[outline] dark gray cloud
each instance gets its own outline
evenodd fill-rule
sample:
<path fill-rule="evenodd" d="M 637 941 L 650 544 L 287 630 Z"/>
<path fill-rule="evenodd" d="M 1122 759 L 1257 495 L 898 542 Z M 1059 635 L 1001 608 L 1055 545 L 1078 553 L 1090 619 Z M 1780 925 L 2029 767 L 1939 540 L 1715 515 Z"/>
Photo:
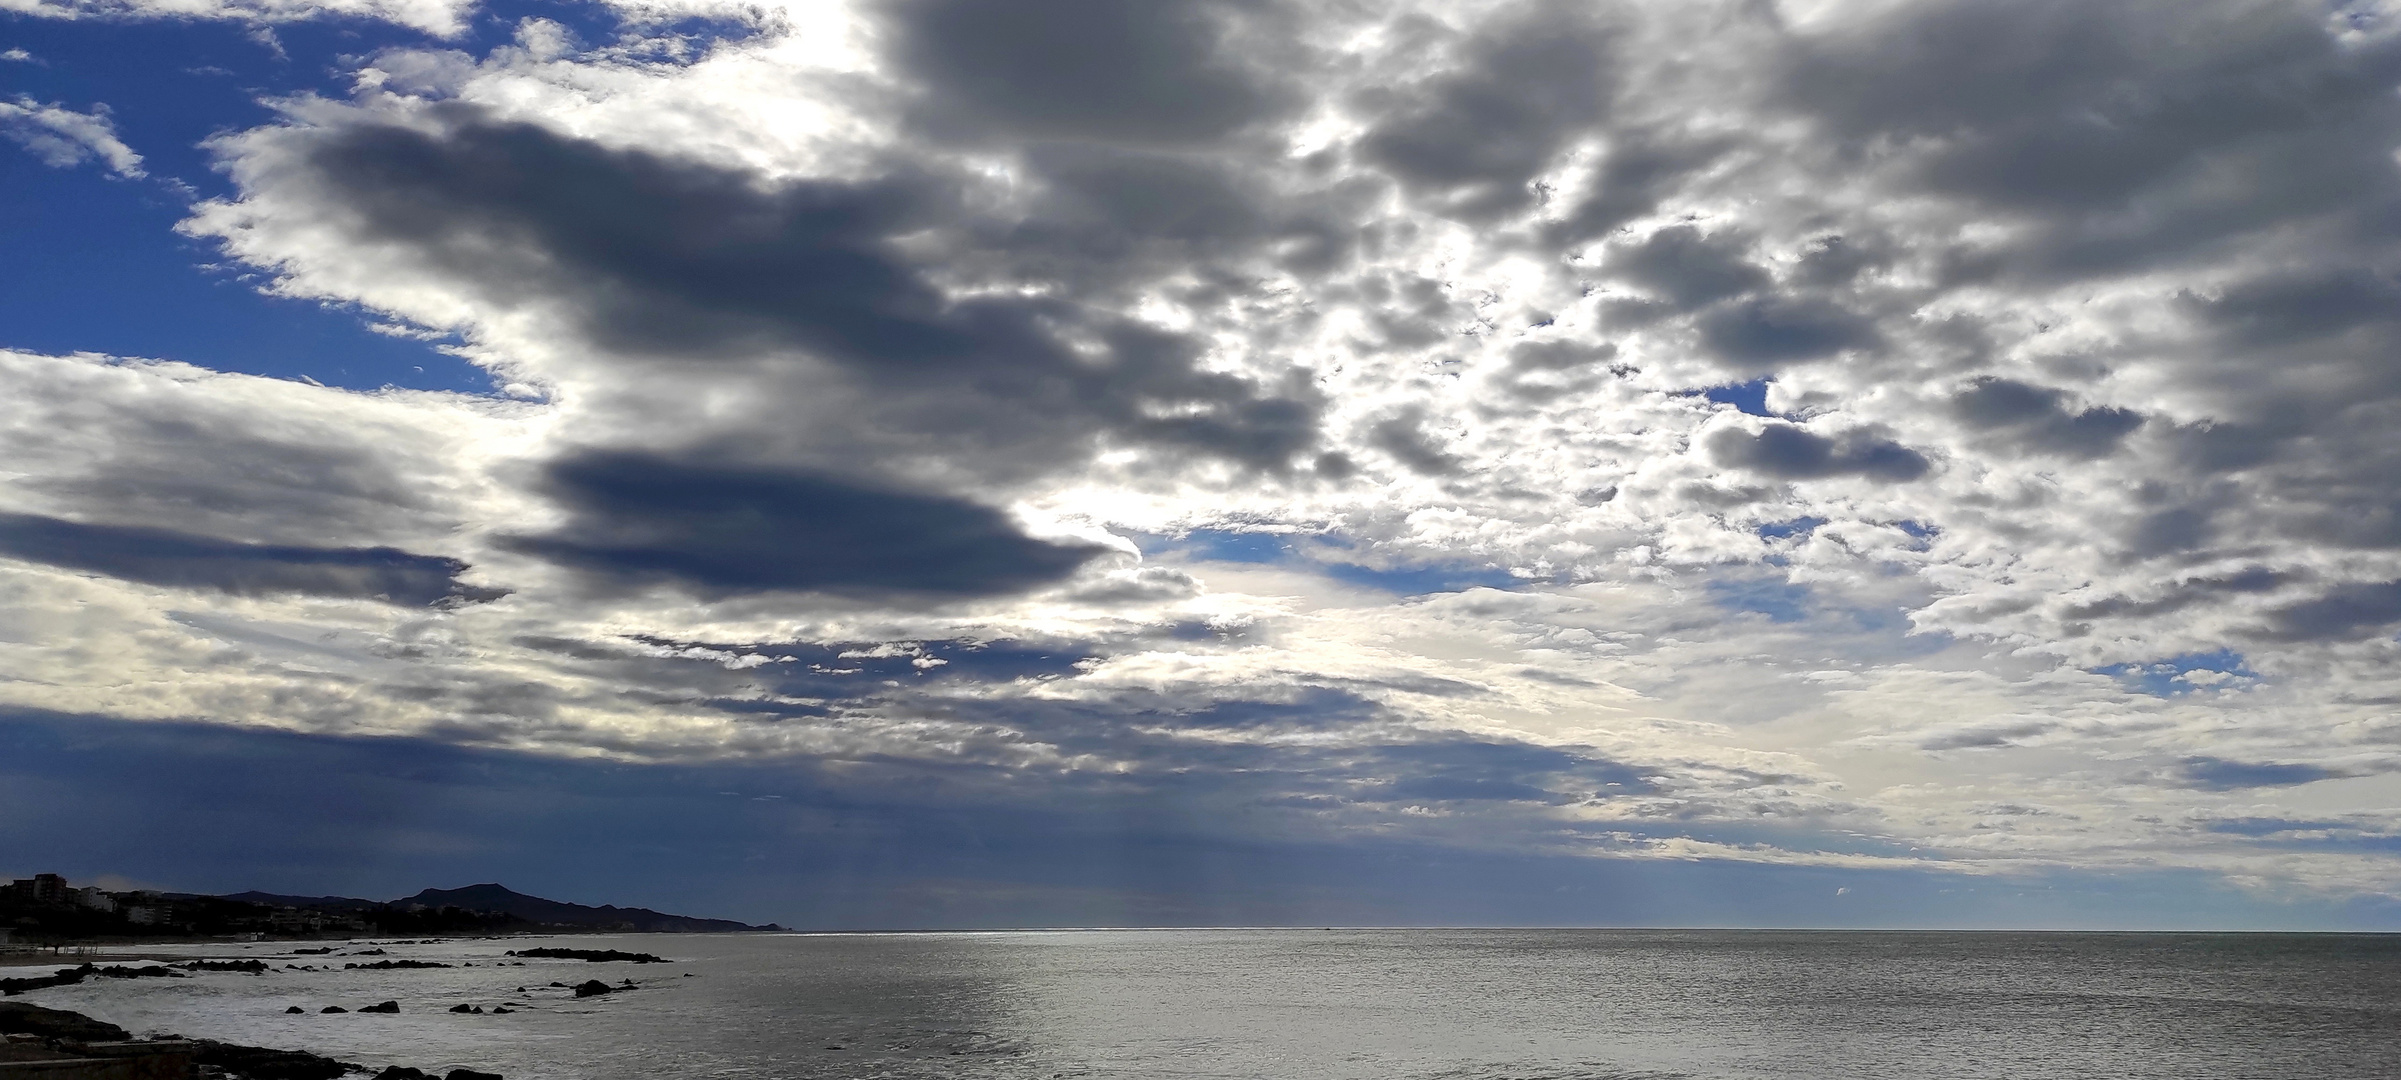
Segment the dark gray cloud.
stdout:
<path fill-rule="evenodd" d="M 1426 419 L 1421 409 L 1411 409 L 1373 424 L 1368 431 L 1368 442 L 1413 472 L 1429 476 L 1449 475 L 1458 472 L 1464 464 L 1463 459 L 1447 450 L 1437 437 L 1425 430 Z"/>
<path fill-rule="evenodd" d="M 2337 267 L 2295 272 L 2277 272 L 2238 282 L 2209 297 L 2185 292 L 2184 305 L 2231 340 L 2247 346 L 2290 346 L 2319 339 L 2346 335 L 2367 325 L 2388 328 L 2401 318 L 2401 287 L 2384 275 L 2363 268 Z"/>
<path fill-rule="evenodd" d="M 1820 360 L 1847 350 L 1872 347 L 1880 340 L 1873 321 L 1823 298 L 1788 296 L 1762 296 L 1713 309 L 1698 320 L 1702 342 L 1724 362 L 1746 372 L 1765 372 L 1782 363 Z"/>
<path fill-rule="evenodd" d="M 1915 184 L 2039 224 L 2034 235 L 2003 256 L 2014 269 L 2053 272 L 2117 268 L 2280 221 L 2335 214 L 2394 187 L 2387 151 L 2400 116 L 2389 93 L 2401 66 L 2390 39 L 2352 48 L 2326 32 L 2323 15 L 2308 5 L 2239 1 L 2090 4 L 2067 0 L 1976 0 L 1963 3 L 1900 6 L 1793 44 L 1775 87 L 1776 100 L 1814 116 L 1848 155 L 1877 146 L 1906 147 Z"/>
<path fill-rule="evenodd" d="M 2315 765 L 2277 763 L 2246 762 L 2203 756 L 2185 758 L 2179 767 L 2179 777 L 2191 786 L 2215 790 L 2235 790 L 2248 788 L 2290 786 L 2336 777 L 2344 774 Z"/>
<path fill-rule="evenodd" d="M 1954 414 L 1974 429 L 2005 432 L 2024 449 L 2076 458 L 2098 457 L 2115 451 L 2126 436 L 2142 425 L 2145 418 L 2130 409 L 2099 407 L 2070 411 L 2064 392 L 1997 377 L 1982 377 L 1954 396 L 1951 403 Z"/>
<path fill-rule="evenodd" d="M 1247 23 L 1281 21 L 1274 5 L 1259 2 L 1190 0 L 907 0 L 894 6 L 888 20 L 896 58 L 931 91 L 920 110 L 928 127 L 952 135 L 1173 144 L 1221 137 L 1274 114 L 1289 102 L 1255 55 L 1262 44 L 1290 47 L 1290 39 L 1244 29 Z"/>
<path fill-rule="evenodd" d="M 1918 479 L 1931 470 L 1931 463 L 1920 453 L 1896 442 L 1855 431 L 1830 439 L 1791 424 L 1770 423 L 1755 433 L 1739 428 L 1723 429 L 1707 440 L 1712 459 L 1720 466 L 1745 469 L 1783 479 L 1811 479 L 1849 475 L 1885 482 L 1902 482 Z"/>
<path fill-rule="evenodd" d="M 2064 617 L 2077 620 L 2104 618 L 2148 618 L 2173 613 L 2198 604 L 2213 602 L 2230 595 L 2260 594 L 2273 591 L 2302 577 L 2295 573 L 2274 571 L 2264 567 L 2253 567 L 2228 576 L 2193 578 L 2178 582 L 2162 595 L 2146 599 L 2118 595 L 2072 605 L 2061 610 Z"/>
<path fill-rule="evenodd" d="M 1450 216 L 1466 220 L 1486 220 L 1523 210 L 1537 199 L 1531 183 L 1575 134 L 1596 127 L 1606 119 L 1611 87 L 1610 35 L 1583 6 L 1545 5 L 1463 43 L 1442 73 L 1417 84 L 1363 94 L 1363 106 L 1380 117 L 1358 144 L 1358 153 Z"/>
<path fill-rule="evenodd" d="M 0 555 L 158 585 L 207 589 L 242 595 L 292 594 L 376 599 L 410 607 L 490 602 L 508 591 L 467 585 L 457 578 L 470 567 L 460 560 L 415 554 L 391 547 L 331 548 L 245 543 L 156 528 L 76 522 L 38 515 L 0 514 Z"/>
<path fill-rule="evenodd" d="M 0 817 L 0 849 L 83 882 L 109 872 L 215 894 L 257 888 L 379 897 L 407 895 L 431 882 L 500 879 L 521 890 L 829 930 L 1124 925 L 1887 925 L 1938 920 L 1957 925 L 2082 924 L 2165 907 L 2204 925 L 2251 925 L 2261 910 L 2256 896 L 2179 877 L 2130 883 L 2127 874 L 2017 878 L 1996 889 L 1941 871 L 1779 866 L 1721 861 L 1569 858 L 1347 836 L 1336 842 L 1281 834 L 1228 838 L 1197 833 L 1216 817 L 1176 813 L 1139 794 L 1108 801 L 961 805 L 927 783 L 892 783 L 883 771 L 781 758 L 753 763 L 638 765 L 586 757 L 551 757 L 409 739 L 310 736 L 278 731 L 18 712 L 0 715 L 0 783 L 24 795 L 22 812 Z"/>
<path fill-rule="evenodd" d="M 1771 282 L 1767 272 L 1747 259 L 1748 238 L 1730 232 L 1704 236 L 1697 228 L 1687 225 L 1659 229 L 1641 242 L 1618 250 L 1609 257 L 1608 269 L 1660 295 L 1681 308 L 1694 308 L 1765 287 Z"/>
<path fill-rule="evenodd" d="M 2334 588 L 2314 599 L 2270 610 L 2269 637 L 2293 641 L 2354 639 L 2377 633 L 2401 620 L 2401 580 L 2376 583 L 2347 585 Z"/>
<path fill-rule="evenodd" d="M 505 545 L 617 581 L 670 581 L 709 594 L 778 590 L 977 596 L 1021 591 L 1063 579 L 1106 549 L 1028 538 L 1001 512 L 965 499 L 875 488 L 810 473 L 685 462 L 647 455 L 603 452 L 571 458 L 550 467 L 546 489 L 570 514 L 568 525 L 550 535 L 509 537 Z"/>
<path fill-rule="evenodd" d="M 1735 147 L 1732 139 L 1695 139 L 1682 135 L 1625 128 L 1616 130 L 1588 194 L 1557 221 L 1546 224 L 1542 234 L 1547 243 L 1569 248 L 1607 235 L 1629 221 L 1654 212 L 1683 183 Z"/>
<path fill-rule="evenodd" d="M 1303 380 L 1271 387 L 1199 367 L 1200 344 L 1177 335 L 1087 311 L 1072 302 L 1019 295 L 951 299 L 893 244 L 896 236 L 943 228 L 965 218 L 955 186 L 903 168 L 875 181 L 768 183 L 746 172 L 640 152 L 614 150 L 530 124 L 489 122 L 460 107 L 442 133 L 363 124 L 324 132 L 308 152 L 308 164 L 362 236 L 415 249 L 442 270 L 504 303 L 562 305 L 592 342 L 609 353 L 679 363 L 747 359 L 796 349 L 831 363 L 887 400 L 919 402 L 915 423 L 932 434 L 976 431 L 992 441 L 1076 446 L 1075 433 L 1102 431 L 1219 454 L 1255 468 L 1278 469 L 1315 440 L 1316 397 Z M 1101 351 L 1097 358 L 1061 340 L 1064 326 Z"/>

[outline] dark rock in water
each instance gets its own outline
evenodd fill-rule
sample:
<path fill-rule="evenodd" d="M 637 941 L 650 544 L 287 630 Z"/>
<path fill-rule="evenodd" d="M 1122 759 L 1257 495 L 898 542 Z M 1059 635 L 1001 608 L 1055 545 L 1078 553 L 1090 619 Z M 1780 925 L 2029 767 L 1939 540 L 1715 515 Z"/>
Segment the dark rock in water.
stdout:
<path fill-rule="evenodd" d="M 386 1013 L 395 1014 L 400 1011 L 398 1003 L 392 1000 L 388 1000 L 377 1004 L 363 1007 L 359 1011 L 363 1012 Z"/>
<path fill-rule="evenodd" d="M 617 988 L 612 987 L 598 980 L 590 980 L 575 987 L 574 992 L 576 997 L 581 998 L 608 994 L 614 992 Z"/>
<path fill-rule="evenodd" d="M 362 964 L 348 963 L 344 964 L 344 969 L 375 970 L 447 968 L 453 966 L 444 963 L 402 959 L 378 961 Z"/>
<path fill-rule="evenodd" d="M 492 1009 L 491 1012 L 494 1015 L 511 1014 L 513 1010 L 504 1006 L 499 1006 Z"/>
<path fill-rule="evenodd" d="M 372 1080 L 438 1080 L 434 1076 L 414 1067 L 388 1066 L 376 1075 Z"/>
<path fill-rule="evenodd" d="M 363 1071 L 364 1067 L 300 1051 L 288 1051 L 238 1045 L 205 1040 L 194 1040 L 198 1050 L 193 1059 L 196 1064 L 217 1069 L 251 1080 L 336 1080 L 351 1071 Z"/>
<path fill-rule="evenodd" d="M 167 967 L 160 965 L 150 965 L 138 968 L 113 965 L 89 971 L 89 974 L 102 977 L 123 979 L 153 977 L 180 978 L 184 977 Z"/>
<path fill-rule="evenodd" d="M 121 1041 L 130 1038 L 124 1029 L 68 1011 L 50 1009 L 24 1003 L 0 1003 L 0 1034 L 24 1034 L 47 1038 L 65 1039 L 83 1042 Z"/>
<path fill-rule="evenodd" d="M 345 955 L 366 956 L 379 956 L 386 955 L 387 951 L 381 948 L 373 948 L 375 949 L 358 950 Z"/>
<path fill-rule="evenodd" d="M 82 1045 L 69 1050 L 98 1062 L 131 1057 L 156 1061 L 190 1048 L 189 1062 L 202 1068 L 202 1075 L 222 1075 L 244 1080 L 334 1080 L 364 1067 L 299 1051 L 284 1051 L 204 1040 L 132 1043 L 124 1029 L 71 1012 L 15 1003 L 0 1003 L 0 1034 L 28 1035 Z M 337 1006 L 327 1011 L 344 1011 Z"/>
<path fill-rule="evenodd" d="M 240 972 L 255 974 L 264 973 L 270 969 L 267 964 L 254 958 L 245 960 L 231 961 L 200 960 L 174 965 L 187 970 Z"/>
<path fill-rule="evenodd" d="M 340 1006 L 328 1006 L 319 1010 L 321 1014 L 333 1014 L 346 1013 L 350 1010 Z"/>
<path fill-rule="evenodd" d="M 503 1080 L 502 1075 L 460 1068 L 454 1069 L 445 1076 L 442 1080 Z"/>
<path fill-rule="evenodd" d="M 471 1007 L 467 1004 L 459 1004 L 451 1007 L 448 1011 L 454 1013 L 466 1013 L 471 1011 Z"/>
<path fill-rule="evenodd" d="M 548 984 L 551 987 L 558 987 L 563 988 L 567 985 L 562 982 L 554 981 Z"/>
<path fill-rule="evenodd" d="M 305 1008 L 296 1005 L 288 1007 L 285 1011 L 288 1014 L 300 1014 L 305 1012 Z"/>
<path fill-rule="evenodd" d="M 521 986 L 515 989 L 518 994 L 524 994 L 528 993 L 528 988 Z"/>
<path fill-rule="evenodd" d="M 610 962 L 659 963 L 672 962 L 652 954 L 628 952 L 616 950 L 592 950 L 548 947 L 511 951 L 506 955 L 522 957 L 575 959 L 591 962 Z"/>
<path fill-rule="evenodd" d="M 95 966 L 87 963 L 78 968 L 59 968 L 54 975 L 14 979 L 0 979 L 0 995 L 13 996 L 31 990 L 78 983 L 96 970 Z"/>

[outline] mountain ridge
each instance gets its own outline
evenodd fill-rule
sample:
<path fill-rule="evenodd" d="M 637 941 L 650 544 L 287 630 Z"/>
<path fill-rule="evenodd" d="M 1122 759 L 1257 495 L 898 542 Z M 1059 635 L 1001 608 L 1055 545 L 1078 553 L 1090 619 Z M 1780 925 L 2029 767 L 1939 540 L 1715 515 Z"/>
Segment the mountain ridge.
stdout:
<path fill-rule="evenodd" d="M 651 933 L 714 933 L 782 931 L 777 924 L 754 925 L 731 920 L 679 915 L 641 907 L 593 906 L 553 900 L 518 892 L 494 881 L 448 889 L 430 888 L 387 902 L 352 897 L 284 895 L 254 890 L 215 897 L 248 904 L 352 913 L 379 911 L 401 912 L 455 910 L 505 917 L 538 928 L 571 928 L 588 932 L 612 930 Z"/>

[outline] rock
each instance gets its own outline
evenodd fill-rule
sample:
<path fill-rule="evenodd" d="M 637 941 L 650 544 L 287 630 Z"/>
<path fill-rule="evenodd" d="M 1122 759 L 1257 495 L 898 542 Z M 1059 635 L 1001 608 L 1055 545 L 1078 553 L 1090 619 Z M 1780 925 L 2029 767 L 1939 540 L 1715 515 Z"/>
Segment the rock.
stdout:
<path fill-rule="evenodd" d="M 130 1037 L 124 1029 L 68 1011 L 50 1009 L 24 1003 L 0 1003 L 0 1034 L 26 1034 L 46 1038 L 68 1039 L 80 1042 L 122 1041 Z"/>
<path fill-rule="evenodd" d="M 201 971 L 240 972 L 254 974 L 264 973 L 270 969 L 265 962 L 254 959 L 226 961 L 200 960 L 174 965 L 183 969 Z"/>
<path fill-rule="evenodd" d="M 284 1011 L 288 1014 L 300 1014 L 305 1013 L 305 1009 L 299 1006 L 295 1005 L 289 1007 Z"/>
<path fill-rule="evenodd" d="M 489 1073 L 460 1068 L 450 1071 L 442 1080 L 504 1080 L 500 1074 Z"/>
<path fill-rule="evenodd" d="M 320 1010 L 320 1014 L 331 1014 L 346 1013 L 350 1010 L 340 1006 L 327 1006 Z"/>
<path fill-rule="evenodd" d="M 610 986 L 598 980 L 590 980 L 575 987 L 574 992 L 576 997 L 580 998 L 603 995 L 611 993 L 618 989 Z"/>
<path fill-rule="evenodd" d="M 388 1066 L 375 1076 L 373 1080 L 437 1080 L 432 1075 L 414 1067 Z"/>
<path fill-rule="evenodd" d="M 392 1000 L 388 1000 L 377 1004 L 363 1007 L 359 1011 L 366 1012 L 397 1014 L 400 1010 L 398 1003 Z"/>
<path fill-rule="evenodd" d="M 96 970 L 95 966 L 88 963 L 78 968 L 59 968 L 54 975 L 16 979 L 0 979 L 0 995 L 14 996 L 26 991 L 64 985 L 74 985 Z"/>
<path fill-rule="evenodd" d="M 492 1008 L 491 1013 L 495 1015 L 508 1014 L 513 1013 L 512 1009 L 503 1006 Z"/>
<path fill-rule="evenodd" d="M 562 982 L 554 981 L 548 984 L 551 987 L 556 987 L 563 988 L 567 985 Z"/>
<path fill-rule="evenodd" d="M 652 954 L 628 952 L 616 950 L 592 950 L 561 948 L 536 948 L 509 952 L 508 956 L 583 960 L 587 962 L 611 962 L 660 963 L 671 962 Z"/>
<path fill-rule="evenodd" d="M 529 992 L 527 988 L 523 986 L 521 986 L 515 989 L 518 994 L 525 994 Z"/>
<path fill-rule="evenodd" d="M 252 1080 L 336 1080 L 351 1071 L 362 1071 L 364 1067 L 300 1051 L 288 1051 L 238 1045 L 205 1040 L 194 1040 L 197 1051 L 193 1059 L 196 1064 L 216 1069 Z"/>

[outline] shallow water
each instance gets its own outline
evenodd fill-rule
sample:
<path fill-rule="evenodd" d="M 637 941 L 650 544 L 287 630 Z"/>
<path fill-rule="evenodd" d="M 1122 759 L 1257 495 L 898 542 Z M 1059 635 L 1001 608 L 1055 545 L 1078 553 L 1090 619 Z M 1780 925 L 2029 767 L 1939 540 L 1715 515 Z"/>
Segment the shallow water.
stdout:
<path fill-rule="evenodd" d="M 2293 1080 L 2401 1077 L 2401 936 L 1476 930 L 1259 931 L 1252 930 L 887 935 L 640 935 L 383 945 L 391 956 L 476 965 L 435 970 L 207 973 L 183 980 L 96 980 L 16 999 L 78 1010 L 129 1027 L 321 1052 L 370 1065 L 473 1066 L 522 1080 L 948 1077 L 975 1080 L 1183 1077 L 1508 1079 L 1678 1077 L 1742 1080 L 2045 1078 Z M 678 962 L 643 966 L 547 960 L 494 968 L 504 950 L 545 944 L 655 952 Z M 294 956 L 288 943 L 180 948 L 185 954 L 321 965 L 381 958 Z M 549 982 L 635 979 L 635 991 L 579 1001 Z M 390 998 L 401 1014 L 317 1014 L 327 1003 L 355 1007 Z M 526 1003 L 512 1015 L 451 1015 L 450 1004 Z"/>

